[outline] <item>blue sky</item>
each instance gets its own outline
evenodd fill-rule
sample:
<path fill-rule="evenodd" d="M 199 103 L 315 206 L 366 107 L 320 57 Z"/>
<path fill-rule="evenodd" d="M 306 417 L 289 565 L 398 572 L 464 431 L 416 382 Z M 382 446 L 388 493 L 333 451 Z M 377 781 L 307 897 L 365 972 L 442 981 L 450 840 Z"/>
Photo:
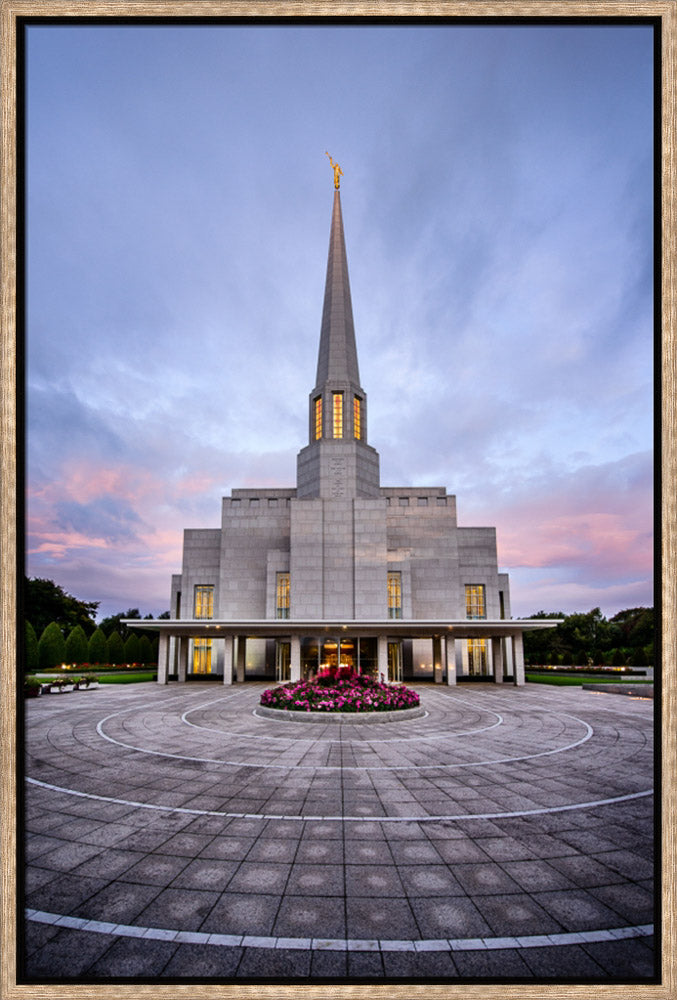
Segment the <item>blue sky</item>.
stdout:
<path fill-rule="evenodd" d="M 169 574 L 179 571 L 183 527 L 218 527 L 221 497 L 237 486 L 294 486 L 296 453 L 307 441 L 307 398 L 315 377 L 333 187 L 326 149 L 343 168 L 341 191 L 362 386 L 368 394 L 369 442 L 380 452 L 382 485 L 441 485 L 457 495 L 460 525 L 497 525 L 500 568 L 510 571 L 513 614 L 601 607 L 604 613 L 652 603 L 653 253 L 653 39 L 649 26 L 492 24 L 471 26 L 130 25 L 34 25 L 28 29 L 26 86 L 27 234 L 27 573 L 50 578 L 107 614 L 135 607 L 154 615 L 169 607 Z"/>

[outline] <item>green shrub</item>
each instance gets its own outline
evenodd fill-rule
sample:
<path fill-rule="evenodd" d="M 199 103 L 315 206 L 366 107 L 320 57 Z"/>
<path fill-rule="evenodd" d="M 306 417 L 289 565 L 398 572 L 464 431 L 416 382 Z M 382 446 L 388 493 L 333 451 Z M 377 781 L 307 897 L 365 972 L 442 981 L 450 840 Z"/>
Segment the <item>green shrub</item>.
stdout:
<path fill-rule="evenodd" d="M 140 643 L 139 636 L 135 634 L 130 634 L 124 645 L 124 662 L 128 663 L 128 664 L 140 662 Z"/>
<path fill-rule="evenodd" d="M 70 664 L 82 664 L 88 660 L 88 640 L 83 628 L 77 624 L 71 631 L 68 636 L 65 647 L 66 651 L 65 660 Z"/>
<path fill-rule="evenodd" d="M 108 646 L 108 663 L 118 665 L 124 663 L 124 643 L 119 633 L 115 630 L 110 633 L 107 640 Z"/>
<path fill-rule="evenodd" d="M 25 657 L 24 668 L 26 672 L 33 672 L 39 668 L 39 657 L 38 640 L 34 630 L 30 622 L 25 622 L 25 647 L 24 651 Z"/>
<path fill-rule="evenodd" d="M 41 636 L 38 645 L 39 665 L 40 669 L 51 669 L 61 664 L 65 661 L 66 651 L 65 641 L 58 625 L 54 621 L 46 627 Z"/>
<path fill-rule="evenodd" d="M 97 628 L 90 638 L 88 646 L 88 655 L 87 662 L 97 664 L 106 663 L 108 658 L 107 643 L 106 637 L 101 629 Z"/>
<path fill-rule="evenodd" d="M 139 657 L 138 662 L 144 664 L 149 664 L 155 662 L 153 655 L 153 651 L 151 642 L 148 636 L 142 635 L 139 641 Z"/>

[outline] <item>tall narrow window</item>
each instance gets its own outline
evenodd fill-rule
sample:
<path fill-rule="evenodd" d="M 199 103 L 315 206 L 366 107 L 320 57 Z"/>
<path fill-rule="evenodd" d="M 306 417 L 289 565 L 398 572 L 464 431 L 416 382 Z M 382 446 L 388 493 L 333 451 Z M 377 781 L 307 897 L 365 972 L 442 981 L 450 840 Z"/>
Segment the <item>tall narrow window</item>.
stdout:
<path fill-rule="evenodd" d="M 315 440 L 321 439 L 323 431 L 322 418 L 322 396 L 315 398 L 314 405 L 315 438 Z"/>
<path fill-rule="evenodd" d="M 207 674 L 211 673 L 212 640 L 196 638 L 193 643 L 193 667 L 192 672 L 195 674 Z"/>
<path fill-rule="evenodd" d="M 485 586 L 478 584 L 468 584 L 465 586 L 466 602 L 466 618 L 471 619 L 486 619 L 485 591 Z"/>
<path fill-rule="evenodd" d="M 343 437 L 343 393 L 337 392 L 333 394 L 333 436 L 335 439 L 339 439 Z"/>
<path fill-rule="evenodd" d="M 469 673 L 472 675 L 479 675 L 486 674 L 487 670 L 487 640 L 483 638 L 481 639 L 468 639 L 468 661 Z"/>
<path fill-rule="evenodd" d="M 211 619 L 213 616 L 214 585 L 196 585 L 194 595 L 194 617 L 197 619 Z"/>
<path fill-rule="evenodd" d="M 354 396 L 354 417 L 353 422 L 355 439 L 360 440 L 362 435 L 361 422 L 361 400 L 359 396 Z"/>
<path fill-rule="evenodd" d="M 281 619 L 290 619 L 290 574 L 287 572 L 278 572 L 276 579 L 276 618 Z"/>
<path fill-rule="evenodd" d="M 393 619 L 402 619 L 402 595 L 401 572 L 397 571 L 393 571 L 387 573 L 388 618 Z"/>

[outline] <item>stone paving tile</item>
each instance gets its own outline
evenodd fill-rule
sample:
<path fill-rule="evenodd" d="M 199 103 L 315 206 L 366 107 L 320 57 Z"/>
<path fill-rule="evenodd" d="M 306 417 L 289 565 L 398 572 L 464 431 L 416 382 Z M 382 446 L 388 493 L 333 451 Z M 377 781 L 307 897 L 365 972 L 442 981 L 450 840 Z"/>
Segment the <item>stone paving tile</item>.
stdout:
<path fill-rule="evenodd" d="M 237 974 L 238 978 L 249 979 L 267 978 L 286 979 L 305 978 L 310 974 L 311 956 L 310 951 L 290 950 L 278 950 L 258 948 L 244 948 L 242 957 L 238 967 Z"/>
<path fill-rule="evenodd" d="M 420 938 L 453 938 L 484 937 L 493 933 L 492 929 L 472 900 L 465 897 L 456 897 L 452 899 L 439 899 L 432 897 L 410 898 L 409 902 L 419 928 Z"/>
<path fill-rule="evenodd" d="M 377 953 L 359 952 L 351 952 L 348 952 L 348 976 L 356 978 L 369 978 L 382 979 L 384 974 L 383 962 L 381 955 Z"/>
<path fill-rule="evenodd" d="M 219 892 L 206 890 L 168 888 L 161 891 L 137 917 L 136 921 L 140 926 L 169 928 L 192 931 L 198 930 L 221 896 Z"/>
<path fill-rule="evenodd" d="M 282 897 L 278 895 L 250 894 L 227 892 L 222 894 L 200 927 L 200 931 L 215 933 L 270 935 L 279 910 Z M 295 937 L 298 931 L 286 932 Z"/>
<path fill-rule="evenodd" d="M 121 877 L 123 881 L 142 884 L 146 884 L 163 886 L 167 884 L 180 874 L 188 865 L 191 860 L 187 857 L 173 857 L 168 855 L 155 853 L 148 855 L 124 872 Z"/>
<path fill-rule="evenodd" d="M 292 866 L 288 864 L 253 862 L 244 861 L 240 864 L 236 873 L 229 883 L 229 891 L 235 893 L 282 893 L 285 888 Z"/>
<path fill-rule="evenodd" d="M 64 914 L 70 913 L 80 902 L 93 896 L 106 885 L 106 881 L 86 876 L 59 874 L 57 878 L 26 894 L 26 903 L 28 907 Z"/>
<path fill-rule="evenodd" d="M 30 956 L 30 967 L 31 977 L 46 977 L 50 979 L 66 979 L 79 977 L 89 973 L 92 967 L 116 944 L 111 936 L 81 931 L 62 930 Z"/>
<path fill-rule="evenodd" d="M 241 861 L 246 857 L 256 841 L 253 837 L 226 836 L 217 836 L 206 846 L 201 850 L 198 856 L 202 858 L 206 858 Z"/>
<path fill-rule="evenodd" d="M 184 977 L 191 980 L 212 979 L 230 979 L 236 975 L 244 949 L 237 947 L 207 947 L 203 945 L 189 944 L 180 944 L 164 968 L 163 975 L 167 977 Z"/>
<path fill-rule="evenodd" d="M 392 898 L 388 896 L 380 897 L 374 896 L 364 897 L 356 896 L 347 899 L 345 904 L 347 917 L 347 938 L 354 939 L 390 938 L 395 928 L 397 928 L 397 936 L 406 939 L 413 939 L 419 936 L 417 923 L 408 900 Z"/>
<path fill-rule="evenodd" d="M 468 894 L 446 865 L 431 865 L 397 866 L 397 873 L 407 896 L 458 896 Z"/>
<path fill-rule="evenodd" d="M 619 926 L 619 916 L 593 896 L 591 892 L 582 889 L 553 891 L 544 893 L 534 893 L 533 897 L 554 920 L 558 921 L 566 931 L 601 929 Z"/>
<path fill-rule="evenodd" d="M 639 940 L 625 940 L 613 942 L 595 943 L 587 943 L 582 946 L 586 953 L 601 966 L 607 975 L 614 979 L 638 978 L 653 979 L 658 974 L 654 966 L 655 954 L 653 948 L 648 945 L 653 939 L 646 938 Z"/>
<path fill-rule="evenodd" d="M 347 976 L 348 968 L 348 957 L 346 952 L 314 950 L 311 953 L 311 966 L 310 975 L 314 978 L 318 979 L 331 978 L 343 978 Z"/>
<path fill-rule="evenodd" d="M 457 978 L 458 972 L 454 959 L 449 951 L 420 953 L 383 951 L 381 956 L 383 963 L 385 977 L 396 980 L 401 979 L 405 980 L 415 978 L 438 979 Z"/>
<path fill-rule="evenodd" d="M 348 897 L 370 894 L 383 897 L 387 896 L 402 897 L 405 893 L 398 870 L 392 865 L 377 864 L 359 865 L 346 864 L 345 869 L 345 890 Z"/>
<path fill-rule="evenodd" d="M 160 886 L 125 883 L 120 881 L 108 884 L 95 894 L 81 901 L 72 911 L 73 915 L 103 921 L 128 924 L 136 922 L 140 914 L 161 891 Z"/>
<path fill-rule="evenodd" d="M 469 979 L 493 979 L 530 978 L 532 974 L 526 960 L 526 953 L 513 949 L 506 949 L 499 951 L 458 951 L 453 953 L 453 958 L 457 971 L 458 976 Z"/>
<path fill-rule="evenodd" d="M 555 948 L 525 948 L 521 954 L 524 962 L 533 975 L 543 979 L 554 979 L 559 980 L 571 978 L 580 980 L 586 976 L 593 980 L 605 976 L 603 967 L 594 960 L 581 945 L 566 945 Z"/>
<path fill-rule="evenodd" d="M 343 896 L 345 891 L 344 870 L 343 865 L 316 865 L 294 864 L 291 869 L 284 892 L 294 895 L 310 895 Z"/>
<path fill-rule="evenodd" d="M 179 946 L 171 942 L 132 938 L 118 938 L 87 970 L 89 976 L 99 979 L 106 979 L 122 977 L 157 977 L 163 974 L 165 968 Z M 91 935 L 105 939 L 105 935 Z"/>
<path fill-rule="evenodd" d="M 277 936 L 288 937 L 308 936 L 326 938 L 341 938 L 346 936 L 345 906 L 342 898 L 330 898 L 323 896 L 297 896 L 285 895 L 279 907 L 272 932 Z"/>

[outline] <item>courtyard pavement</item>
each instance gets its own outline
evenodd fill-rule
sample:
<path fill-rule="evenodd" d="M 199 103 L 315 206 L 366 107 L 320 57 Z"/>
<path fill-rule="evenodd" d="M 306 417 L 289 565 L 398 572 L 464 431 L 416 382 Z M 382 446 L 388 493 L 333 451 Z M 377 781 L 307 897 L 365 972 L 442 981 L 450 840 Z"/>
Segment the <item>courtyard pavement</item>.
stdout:
<path fill-rule="evenodd" d="M 310 725 L 258 717 L 255 709 L 264 685 L 185 684 L 111 686 L 26 701 L 26 805 L 24 975 L 19 981 L 201 980 L 226 981 L 499 981 L 652 982 L 654 977 L 652 701 L 568 688 L 482 684 L 418 687 L 426 716 L 387 724 Z"/>

